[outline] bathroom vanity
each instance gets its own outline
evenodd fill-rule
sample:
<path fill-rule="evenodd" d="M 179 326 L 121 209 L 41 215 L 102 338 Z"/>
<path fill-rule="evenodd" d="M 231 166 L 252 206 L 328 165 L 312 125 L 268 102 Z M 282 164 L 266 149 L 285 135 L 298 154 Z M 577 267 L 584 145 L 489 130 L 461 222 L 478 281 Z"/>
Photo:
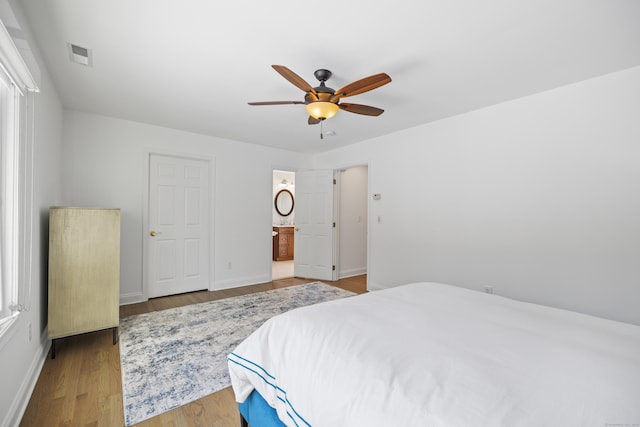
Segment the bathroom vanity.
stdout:
<path fill-rule="evenodd" d="M 275 235 L 273 237 L 273 260 L 278 261 L 293 260 L 294 254 L 294 226 L 273 226 L 273 231 Z"/>

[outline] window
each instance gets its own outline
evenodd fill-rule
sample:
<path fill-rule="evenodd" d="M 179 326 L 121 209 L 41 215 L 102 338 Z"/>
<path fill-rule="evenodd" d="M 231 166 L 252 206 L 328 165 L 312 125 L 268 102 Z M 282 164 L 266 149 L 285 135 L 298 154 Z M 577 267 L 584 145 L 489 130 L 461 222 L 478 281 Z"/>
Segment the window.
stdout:
<path fill-rule="evenodd" d="M 33 118 L 33 95 L 29 95 L 30 91 L 36 91 L 37 87 L 5 27 L 0 23 L 0 221 L 0 336 L 7 330 L 21 311 L 28 310 L 30 302 L 31 276 L 31 246 L 32 202 Z"/>

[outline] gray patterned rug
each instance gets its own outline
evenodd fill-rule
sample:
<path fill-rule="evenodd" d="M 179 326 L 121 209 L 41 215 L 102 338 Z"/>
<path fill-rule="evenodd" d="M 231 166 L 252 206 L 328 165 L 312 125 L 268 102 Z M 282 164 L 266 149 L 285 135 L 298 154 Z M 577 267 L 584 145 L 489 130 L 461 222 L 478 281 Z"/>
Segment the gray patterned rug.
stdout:
<path fill-rule="evenodd" d="M 356 294 L 319 282 L 306 284 L 143 314 L 121 319 L 119 330 L 125 424 L 129 426 L 218 391 L 230 385 L 227 368 L 227 355 L 245 338 L 269 318 L 292 309 L 321 302 L 350 296 Z"/>

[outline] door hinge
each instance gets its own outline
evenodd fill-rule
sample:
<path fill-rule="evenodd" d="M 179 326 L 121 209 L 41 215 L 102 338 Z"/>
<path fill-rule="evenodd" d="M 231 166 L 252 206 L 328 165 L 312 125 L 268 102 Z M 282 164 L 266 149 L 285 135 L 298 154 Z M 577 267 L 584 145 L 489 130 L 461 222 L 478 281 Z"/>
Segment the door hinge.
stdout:
<path fill-rule="evenodd" d="M 334 177 L 333 182 L 333 184 L 336 185 L 337 183 L 336 179 Z"/>
<path fill-rule="evenodd" d="M 336 266 L 334 264 L 332 267 L 332 271 L 335 271 L 336 270 Z"/>
<path fill-rule="evenodd" d="M 336 222 L 333 222 L 333 228 L 336 228 Z"/>

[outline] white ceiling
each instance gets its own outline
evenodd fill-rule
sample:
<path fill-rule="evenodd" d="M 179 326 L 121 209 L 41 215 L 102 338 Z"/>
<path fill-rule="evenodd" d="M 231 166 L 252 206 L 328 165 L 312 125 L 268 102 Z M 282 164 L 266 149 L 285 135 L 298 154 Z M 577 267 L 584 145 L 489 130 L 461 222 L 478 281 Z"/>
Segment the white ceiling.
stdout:
<path fill-rule="evenodd" d="M 115 117 L 257 144 L 310 153 L 328 150 L 414 126 L 634 66 L 640 65 L 640 0 L 394 0 L 352 0 L 348 1 L 260 0 L 20 0 L 65 107 Z M 379 118 L 342 112 L 324 123 L 324 131 L 333 130 L 337 135 L 319 139 L 320 125 L 308 126 L 304 105 L 248 106 L 248 101 L 303 100 L 304 93 L 275 72 L 270 64 L 285 65 L 315 87 L 318 83 L 312 73 L 319 68 L 328 68 L 335 74 L 326 84 L 335 89 L 369 75 L 385 71 L 393 79 L 392 83 L 344 101 L 370 105 L 386 110 Z M 66 41 L 93 49 L 92 69 L 69 61 Z"/>

